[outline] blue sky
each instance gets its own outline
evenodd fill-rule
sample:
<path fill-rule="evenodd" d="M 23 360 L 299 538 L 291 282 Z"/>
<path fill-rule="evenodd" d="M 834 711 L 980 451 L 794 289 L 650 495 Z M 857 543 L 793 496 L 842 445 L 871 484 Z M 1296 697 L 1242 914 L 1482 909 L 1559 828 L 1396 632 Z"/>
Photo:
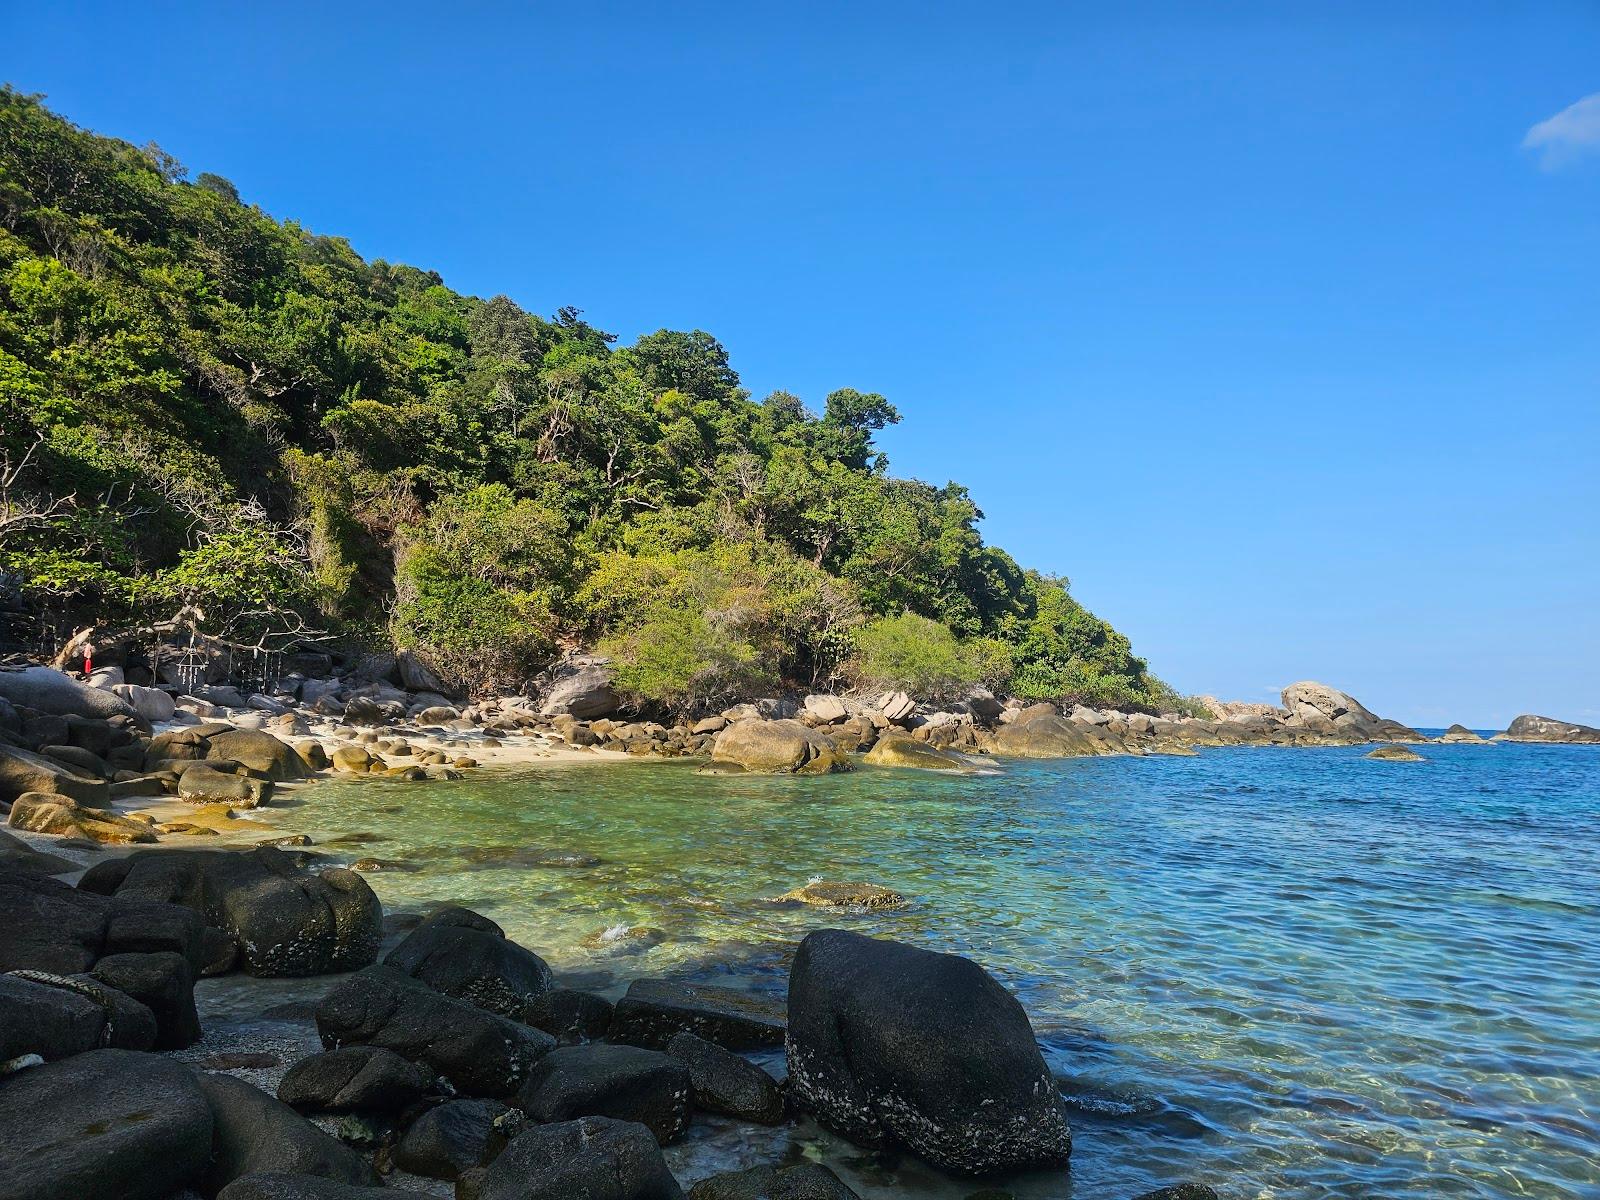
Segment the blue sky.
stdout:
<path fill-rule="evenodd" d="M 1500 726 L 1523 710 L 1600 723 L 1600 98 L 1600 9 L 1586 2 L 1535 5 L 1169 5 L 97 5 L 11 5 L 0 16 L 0 73 L 80 124 L 139 143 L 154 139 L 193 169 L 223 173 L 270 213 L 350 238 L 362 253 L 439 269 L 451 286 L 547 312 L 571 303 L 626 339 L 662 326 L 711 330 L 755 394 L 786 387 L 815 402 L 839 385 L 884 392 L 907 417 L 882 439 L 899 473 L 967 483 L 986 512 L 985 534 L 1029 564 L 1070 575 L 1080 599 L 1127 631 L 1155 668 L 1182 689 L 1259 700 L 1300 677 L 1343 685 L 1379 711 L 1421 724 Z"/>

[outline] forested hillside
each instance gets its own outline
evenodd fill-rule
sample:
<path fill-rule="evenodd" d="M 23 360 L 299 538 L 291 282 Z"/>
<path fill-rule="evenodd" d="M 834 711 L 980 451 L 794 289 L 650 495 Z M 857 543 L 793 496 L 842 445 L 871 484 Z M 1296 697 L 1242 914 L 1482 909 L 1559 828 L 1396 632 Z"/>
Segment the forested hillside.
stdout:
<path fill-rule="evenodd" d="M 641 700 L 681 709 L 782 686 L 905 685 L 933 697 L 981 682 L 1022 696 L 1171 709 L 1179 704 L 1115 630 L 1072 600 L 1063 581 L 1025 570 L 978 535 L 979 511 L 963 487 L 894 478 L 872 436 L 901 416 L 885 397 L 841 388 L 811 408 L 785 391 L 753 400 L 711 334 L 661 330 L 625 347 L 569 307 L 547 318 L 525 312 L 509 299 L 460 296 L 429 270 L 360 258 L 345 241 L 272 219 L 215 174 L 193 175 L 153 145 L 142 149 L 80 130 L 10 88 L 0 96 L 0 570 L 31 600 L 116 626 L 199 606 L 213 631 L 234 636 L 317 636 L 414 647 L 463 687 L 521 684 L 567 646 L 595 646 L 614 657 L 621 683 Z"/>

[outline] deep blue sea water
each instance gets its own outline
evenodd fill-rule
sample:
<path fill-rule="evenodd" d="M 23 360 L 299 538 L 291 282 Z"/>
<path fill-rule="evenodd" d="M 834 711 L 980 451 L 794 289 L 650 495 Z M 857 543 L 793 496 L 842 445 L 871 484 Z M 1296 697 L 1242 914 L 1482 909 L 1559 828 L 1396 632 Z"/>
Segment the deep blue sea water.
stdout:
<path fill-rule="evenodd" d="M 1425 764 L 1369 762 L 1359 749 L 1215 748 L 1194 757 L 1126 757 L 1004 764 L 1000 774 L 957 776 L 879 770 L 818 779 L 699 776 L 689 764 L 528 767 L 450 784 L 330 783 L 305 792 L 303 806 L 261 813 L 282 826 L 310 831 L 332 852 L 408 865 L 369 874 L 391 908 L 449 900 L 477 906 L 577 980 L 617 992 L 635 975 L 680 973 L 782 994 L 785 960 L 805 929 L 832 923 L 968 954 L 991 968 L 1022 1000 L 1076 1115 L 1073 1169 L 995 1183 L 1021 1200 L 1120 1200 L 1178 1179 L 1202 1179 L 1229 1197 L 1600 1198 L 1600 746 L 1424 746 Z M 785 1158 L 822 1158 L 867 1196 L 969 1197 L 981 1186 L 942 1180 L 913 1161 L 861 1153 L 807 1124 L 773 1133 L 711 1122 L 671 1155 L 686 1182 L 717 1169 Z M 913 900 L 900 912 L 826 914 L 771 905 L 766 899 L 815 877 L 884 883 Z M 526 865 L 528 847 L 590 853 L 600 866 L 554 870 Z M 639 941 L 583 942 L 624 926 L 656 931 Z"/>

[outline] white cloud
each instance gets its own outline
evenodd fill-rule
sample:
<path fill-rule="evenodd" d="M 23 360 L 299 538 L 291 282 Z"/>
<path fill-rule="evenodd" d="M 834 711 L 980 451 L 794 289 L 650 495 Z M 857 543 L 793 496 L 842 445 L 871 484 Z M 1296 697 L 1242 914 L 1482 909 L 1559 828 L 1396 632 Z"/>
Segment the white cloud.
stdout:
<path fill-rule="evenodd" d="M 1600 153 L 1600 91 L 1581 99 L 1555 115 L 1534 125 L 1525 136 L 1522 147 L 1540 151 L 1540 165 L 1547 170 L 1556 169 L 1587 154 Z"/>

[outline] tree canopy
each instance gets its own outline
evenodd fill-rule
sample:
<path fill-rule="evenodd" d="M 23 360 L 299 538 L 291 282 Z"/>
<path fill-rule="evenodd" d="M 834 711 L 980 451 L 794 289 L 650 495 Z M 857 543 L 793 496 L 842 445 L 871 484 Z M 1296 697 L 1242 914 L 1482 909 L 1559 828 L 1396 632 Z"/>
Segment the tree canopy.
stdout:
<path fill-rule="evenodd" d="M 0 451 L 6 455 L 0 525 L 0 567 L 33 596 L 73 611 L 120 617 L 204 599 L 217 618 L 257 633 L 307 628 L 417 648 L 465 686 L 518 685 L 566 645 L 597 643 L 618 659 L 620 682 L 644 703 L 693 707 L 780 685 L 937 683 L 947 690 L 981 681 L 1030 696 L 1168 707 L 1177 702 L 1117 632 L 1074 602 L 1064 581 L 1024 570 L 977 531 L 982 515 L 964 488 L 893 477 L 873 435 L 902 418 L 884 396 L 843 387 L 823 397 L 820 416 L 786 391 L 753 400 L 711 333 L 661 329 L 624 346 L 569 307 L 543 318 L 502 295 L 483 300 L 452 291 L 435 272 L 359 257 L 346 242 L 270 217 L 218 174 L 189 174 L 155 145 L 140 148 L 78 129 L 29 96 L 0 89 Z"/>

